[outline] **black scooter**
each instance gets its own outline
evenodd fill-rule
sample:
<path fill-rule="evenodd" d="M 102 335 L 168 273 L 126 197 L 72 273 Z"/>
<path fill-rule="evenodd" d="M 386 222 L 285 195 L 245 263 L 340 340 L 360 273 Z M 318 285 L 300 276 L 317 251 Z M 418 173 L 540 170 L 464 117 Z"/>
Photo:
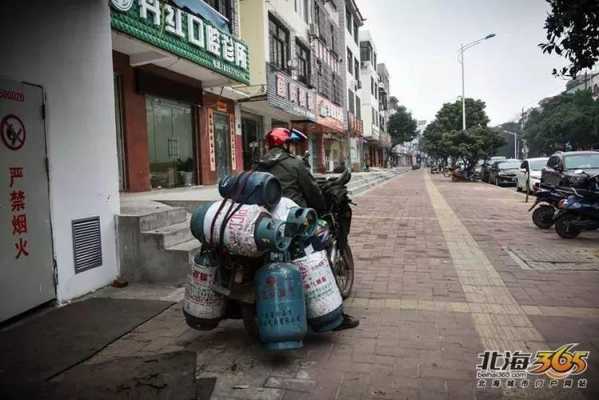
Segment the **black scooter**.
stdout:
<path fill-rule="evenodd" d="M 572 188 L 574 194 L 565 199 L 561 200 L 559 204 L 559 210 L 554 216 L 555 229 L 559 236 L 566 239 L 571 239 L 577 237 L 581 232 L 595 230 L 599 229 L 599 175 L 588 177 L 588 188 L 583 190 Z"/>

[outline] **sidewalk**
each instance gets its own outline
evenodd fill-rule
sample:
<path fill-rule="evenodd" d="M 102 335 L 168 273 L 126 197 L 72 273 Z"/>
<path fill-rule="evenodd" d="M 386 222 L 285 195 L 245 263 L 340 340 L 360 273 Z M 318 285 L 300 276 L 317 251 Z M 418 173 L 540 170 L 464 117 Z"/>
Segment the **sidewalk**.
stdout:
<path fill-rule="evenodd" d="M 184 350 L 197 353 L 196 375 L 200 378 L 217 378 L 212 400 L 369 399 L 466 399 L 529 398 L 560 399 L 599 398 L 599 242 L 597 233 L 586 233 L 576 240 L 563 241 L 552 231 L 541 231 L 533 226 L 522 197 L 511 190 L 480 183 L 453 183 L 448 179 L 419 170 L 405 173 L 366 192 L 357 198 L 350 238 L 355 261 L 356 279 L 353 296 L 345 302 L 345 311 L 361 320 L 358 329 L 306 337 L 304 349 L 282 354 L 267 353 L 258 343 L 248 337 L 240 321 L 223 321 L 215 331 L 199 332 L 188 328 L 182 316 L 181 303 L 177 303 L 108 346 L 85 363 L 89 365 L 131 356 L 152 356 Z M 588 371 L 582 377 L 588 380 L 588 389 L 477 387 L 476 366 L 483 361 L 477 355 L 487 350 L 533 353 L 538 350 L 553 350 L 567 343 L 580 343 L 575 349 L 590 351 Z M 134 285 L 128 288 L 103 290 L 97 296 L 144 298 L 177 301 L 182 298 L 183 288 L 160 288 Z"/>

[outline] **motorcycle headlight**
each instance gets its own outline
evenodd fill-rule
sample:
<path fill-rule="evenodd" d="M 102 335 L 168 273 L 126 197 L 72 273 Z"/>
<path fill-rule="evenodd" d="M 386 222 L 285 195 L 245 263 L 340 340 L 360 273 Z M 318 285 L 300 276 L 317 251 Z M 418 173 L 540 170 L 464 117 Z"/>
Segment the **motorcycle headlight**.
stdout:
<path fill-rule="evenodd" d="M 580 208 L 582 207 L 581 203 L 577 202 L 575 202 L 571 204 L 571 208 Z"/>

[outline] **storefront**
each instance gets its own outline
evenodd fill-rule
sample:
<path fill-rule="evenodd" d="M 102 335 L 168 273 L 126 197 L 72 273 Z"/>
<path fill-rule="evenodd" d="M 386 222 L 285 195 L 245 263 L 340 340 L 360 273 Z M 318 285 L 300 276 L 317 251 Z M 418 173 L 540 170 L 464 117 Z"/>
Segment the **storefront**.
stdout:
<path fill-rule="evenodd" d="M 194 10 L 178 8 L 171 3 L 143 0 L 138 2 L 111 1 L 113 64 L 117 89 L 115 94 L 118 115 L 123 115 L 117 122 L 117 140 L 121 143 L 119 157 L 121 190 L 134 192 L 201 184 L 213 184 L 226 175 L 243 169 L 243 154 L 241 132 L 241 123 L 237 123 L 234 101 L 206 92 L 207 88 L 221 87 L 249 82 L 248 47 L 213 20 L 214 14 L 206 15 L 205 8 Z"/>

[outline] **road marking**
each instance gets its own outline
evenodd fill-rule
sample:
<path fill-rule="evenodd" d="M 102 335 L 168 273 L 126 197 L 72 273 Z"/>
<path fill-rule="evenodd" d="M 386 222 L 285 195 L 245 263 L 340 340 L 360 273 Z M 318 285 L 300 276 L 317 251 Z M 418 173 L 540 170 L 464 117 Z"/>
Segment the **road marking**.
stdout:
<path fill-rule="evenodd" d="M 468 303 L 475 303 L 480 305 L 480 315 L 473 315 L 474 325 L 485 349 L 508 350 L 535 350 L 545 346 L 543 337 L 529 320 L 526 313 L 510 293 L 501 277 L 469 232 L 435 186 L 428 174 L 424 174 L 425 185 L 448 248 L 461 285 Z M 511 318 L 493 318 L 494 315 L 504 313 Z M 468 304 L 469 309 L 473 304 Z"/>

